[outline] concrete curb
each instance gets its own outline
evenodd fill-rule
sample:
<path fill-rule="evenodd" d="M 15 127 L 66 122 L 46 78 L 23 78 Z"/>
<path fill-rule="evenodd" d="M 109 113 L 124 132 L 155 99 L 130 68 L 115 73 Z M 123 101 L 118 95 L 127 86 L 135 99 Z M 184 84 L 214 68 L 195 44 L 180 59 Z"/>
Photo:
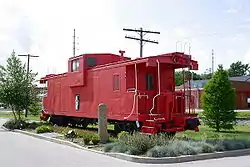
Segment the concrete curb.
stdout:
<path fill-rule="evenodd" d="M 193 155 L 174 157 L 153 158 L 149 157 L 142 157 L 131 155 L 120 153 L 107 153 L 100 151 L 90 149 L 83 147 L 71 142 L 59 139 L 49 137 L 38 134 L 33 133 L 20 130 L 10 130 L 13 132 L 17 132 L 18 133 L 28 135 L 37 138 L 56 143 L 61 144 L 80 149 L 87 151 L 89 151 L 100 154 L 105 155 L 119 159 L 137 163 L 152 164 L 164 164 L 181 163 L 193 161 L 194 161 L 223 158 L 228 157 L 233 157 L 250 155 L 250 149 L 245 149 L 230 151 L 222 152 L 210 153 L 195 155 Z M 11 131 L 9 130 L 2 126 L 2 129 L 9 131 Z"/>

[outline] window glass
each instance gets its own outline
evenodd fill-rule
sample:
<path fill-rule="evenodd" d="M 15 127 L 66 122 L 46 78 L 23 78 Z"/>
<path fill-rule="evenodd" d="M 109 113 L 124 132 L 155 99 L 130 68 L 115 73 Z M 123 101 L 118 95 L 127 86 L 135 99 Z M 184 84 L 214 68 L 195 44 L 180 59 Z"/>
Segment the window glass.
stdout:
<path fill-rule="evenodd" d="M 114 75 L 113 78 L 113 90 L 119 90 L 119 75 Z"/>
<path fill-rule="evenodd" d="M 72 63 L 72 72 L 75 71 L 79 71 L 80 63 L 79 59 L 75 59 L 77 60 L 73 60 Z"/>
<path fill-rule="evenodd" d="M 88 57 L 86 60 L 86 62 L 87 66 L 91 67 L 96 66 L 97 62 L 96 64 L 96 58 Z"/>
<path fill-rule="evenodd" d="M 78 93 L 75 97 L 75 109 L 77 112 L 80 108 L 80 95 Z"/>
<path fill-rule="evenodd" d="M 146 90 L 152 90 L 153 88 L 153 76 L 149 74 L 147 74 L 146 77 Z"/>

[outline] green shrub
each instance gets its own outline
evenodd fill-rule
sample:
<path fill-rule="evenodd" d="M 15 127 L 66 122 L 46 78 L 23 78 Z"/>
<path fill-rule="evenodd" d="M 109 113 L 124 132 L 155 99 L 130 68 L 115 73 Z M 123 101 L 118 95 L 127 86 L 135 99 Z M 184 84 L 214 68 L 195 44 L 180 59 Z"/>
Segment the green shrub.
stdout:
<path fill-rule="evenodd" d="M 211 150 L 212 149 L 205 149 L 209 146 L 205 142 L 203 146 L 202 144 L 203 144 L 202 142 L 198 144 L 191 141 L 186 141 L 174 140 L 167 145 L 161 146 L 157 146 L 151 149 L 147 152 L 147 156 L 152 157 L 174 157 L 182 155 L 194 155 L 202 152 L 202 150 L 206 150 L 204 151 Z"/>
<path fill-rule="evenodd" d="M 136 133 L 132 135 L 126 134 L 124 134 L 120 136 L 119 141 L 122 145 L 127 145 L 132 152 L 130 153 L 133 154 L 142 154 L 146 152 L 146 151 L 154 146 L 154 144 L 153 140 L 151 140 L 149 136 L 143 135 Z"/>
<path fill-rule="evenodd" d="M 54 132 L 53 127 L 45 125 L 43 125 L 36 128 L 36 133 L 40 133 L 53 132 L 53 130 Z"/>
<path fill-rule="evenodd" d="M 11 120 L 6 121 L 3 125 L 4 127 L 11 130 L 18 129 L 24 129 L 28 127 L 28 123 L 24 120 L 20 119 L 22 120 L 9 119 Z"/>
<path fill-rule="evenodd" d="M 160 146 L 156 146 L 147 151 L 146 155 L 150 157 L 173 157 L 183 155 L 193 155 L 203 153 L 208 153 L 222 151 L 227 151 L 239 149 L 250 148 L 250 141 L 241 141 L 229 140 L 199 141 L 195 141 L 189 140 L 183 141 L 179 140 L 175 140 L 171 142 L 168 143 L 170 144 Z"/>
<path fill-rule="evenodd" d="M 91 140 L 94 145 L 97 145 L 100 141 L 100 139 L 98 135 L 99 134 L 93 133 L 91 137 Z"/>
<path fill-rule="evenodd" d="M 27 129 L 35 129 L 40 126 L 45 125 L 52 126 L 52 124 L 48 122 L 44 122 L 40 121 L 42 122 L 32 122 L 28 124 Z"/>
<path fill-rule="evenodd" d="M 196 149 L 196 152 L 199 153 L 210 153 L 215 151 L 215 146 L 211 144 L 204 141 L 191 141 L 189 142 L 190 146 L 191 146 Z"/>
<path fill-rule="evenodd" d="M 34 116 L 40 115 L 39 114 L 41 110 L 41 104 L 38 102 L 34 103 L 32 103 L 28 108 L 30 114 Z"/>
<path fill-rule="evenodd" d="M 143 154 L 146 152 L 151 148 L 152 148 L 157 145 L 164 145 L 168 143 L 169 141 L 166 135 L 154 135 L 148 136 L 150 135 L 143 135 L 138 133 L 134 133 L 133 136 L 126 132 L 123 132 L 118 135 L 118 142 L 122 145 L 126 145 L 128 148 L 128 153 L 134 155 Z"/>
<path fill-rule="evenodd" d="M 27 128 L 30 129 L 36 129 L 37 127 L 42 125 L 42 123 L 41 122 L 37 123 L 38 122 L 32 122 L 31 124 L 30 122 Z"/>
<path fill-rule="evenodd" d="M 89 133 L 87 133 L 82 136 L 82 137 L 84 141 L 84 144 L 87 145 L 88 145 L 92 138 L 92 135 Z"/>
<path fill-rule="evenodd" d="M 85 146 L 86 145 L 88 145 L 90 141 L 95 145 L 99 143 L 100 141 L 98 134 L 92 132 L 84 131 L 86 132 L 81 134 L 81 138 L 83 138 Z"/>
<path fill-rule="evenodd" d="M 244 141 L 230 140 L 223 140 L 221 143 L 225 149 L 226 150 L 234 150 L 248 148 L 246 147 L 248 143 L 247 141 L 243 142 Z"/>
<path fill-rule="evenodd" d="M 123 132 L 120 132 L 117 136 L 119 140 L 125 140 L 123 139 L 125 136 L 125 139 L 128 134 L 129 136 L 129 133 L 125 131 L 121 131 Z"/>
<path fill-rule="evenodd" d="M 164 157 L 168 155 L 169 149 L 168 151 L 167 146 L 156 146 L 154 147 L 147 152 L 146 155 L 149 157 Z"/>
<path fill-rule="evenodd" d="M 222 129 L 229 130 L 234 129 L 234 125 L 236 125 L 236 117 L 237 113 L 234 111 L 235 107 L 235 102 L 236 96 L 235 91 L 232 86 L 230 81 L 229 80 L 228 71 L 223 69 L 223 65 L 219 65 L 217 70 L 214 74 L 213 76 L 205 86 L 202 95 L 201 100 L 202 104 L 203 112 L 202 111 L 204 117 L 203 119 L 204 123 L 208 125 L 209 127 L 214 129 L 218 132 Z"/>
<path fill-rule="evenodd" d="M 104 152 L 111 152 L 111 151 L 113 148 L 114 147 L 117 145 L 121 144 L 117 142 L 114 143 L 111 143 L 105 144 L 104 148 Z"/>
<path fill-rule="evenodd" d="M 68 132 L 63 135 L 67 138 L 76 138 L 77 137 L 77 133 L 73 130 L 69 130 Z"/>
<path fill-rule="evenodd" d="M 104 152 L 111 152 L 124 153 L 129 152 L 129 150 L 128 146 L 125 145 L 118 142 L 114 142 L 116 143 L 111 143 L 105 144 L 104 148 Z"/>

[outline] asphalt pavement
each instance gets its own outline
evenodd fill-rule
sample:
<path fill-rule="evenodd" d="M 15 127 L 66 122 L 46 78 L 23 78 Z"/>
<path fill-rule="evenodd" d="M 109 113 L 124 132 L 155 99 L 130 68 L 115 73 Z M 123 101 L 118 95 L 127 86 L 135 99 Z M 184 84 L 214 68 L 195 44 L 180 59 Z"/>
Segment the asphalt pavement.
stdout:
<path fill-rule="evenodd" d="M 0 131 L 0 166 L 7 167 L 19 167 L 23 166 L 28 167 L 54 167 L 58 166 L 63 167 L 80 167 L 78 166 L 87 167 L 118 167 L 127 166 L 134 167 L 149 166 L 190 167 L 233 167 L 237 166 L 242 167 L 250 167 L 250 156 L 239 157 L 231 158 L 227 158 L 212 160 L 200 161 L 196 161 L 187 163 L 177 164 L 165 164 L 161 165 L 145 164 L 139 164 L 121 160 L 103 155 L 98 154 L 91 152 L 74 148 L 67 146 L 46 141 L 29 136 L 17 133 L 1 130 Z M 4 119 L 0 119 L 0 124 L 4 122 Z"/>

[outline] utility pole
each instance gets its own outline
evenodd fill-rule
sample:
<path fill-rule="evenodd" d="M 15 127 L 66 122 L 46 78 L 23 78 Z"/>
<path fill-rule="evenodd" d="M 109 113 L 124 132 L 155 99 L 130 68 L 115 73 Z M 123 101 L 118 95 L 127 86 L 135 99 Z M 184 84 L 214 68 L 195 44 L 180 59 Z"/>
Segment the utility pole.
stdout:
<path fill-rule="evenodd" d="M 29 68 L 30 64 L 30 57 L 38 57 L 40 56 L 36 56 L 28 54 L 26 55 L 17 55 L 19 56 L 23 56 L 28 58 L 27 61 L 27 79 L 29 75 L 30 70 L 29 72 L 29 70 L 30 66 Z M 27 117 L 27 107 L 25 110 L 25 117 Z M 27 97 L 29 94 L 29 92 L 27 92 Z"/>
<path fill-rule="evenodd" d="M 73 56 L 75 56 L 75 36 L 76 38 L 75 34 L 75 30 L 74 28 L 73 41 Z"/>
<path fill-rule="evenodd" d="M 156 41 L 154 41 L 143 39 L 143 36 L 147 34 L 147 33 L 160 34 L 160 32 L 149 31 L 143 30 L 141 27 L 138 31 L 138 29 L 127 29 L 125 28 L 122 30 L 126 31 L 130 31 L 139 33 L 140 37 L 141 38 L 138 38 L 126 36 L 124 37 L 126 38 L 140 41 L 140 56 L 142 59 L 143 51 L 143 42 L 146 42 L 158 44 L 158 42 Z"/>
<path fill-rule="evenodd" d="M 212 48 L 212 76 L 214 72 L 214 50 Z"/>

